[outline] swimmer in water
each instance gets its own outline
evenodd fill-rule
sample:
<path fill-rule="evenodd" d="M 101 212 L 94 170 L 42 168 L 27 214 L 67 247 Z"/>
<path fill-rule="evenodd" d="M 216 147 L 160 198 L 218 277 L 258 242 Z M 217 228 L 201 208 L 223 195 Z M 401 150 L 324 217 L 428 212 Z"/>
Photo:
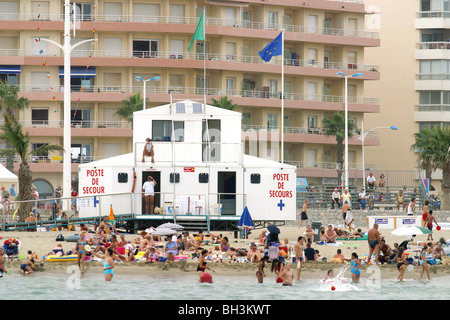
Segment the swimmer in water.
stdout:
<path fill-rule="evenodd" d="M 359 282 L 360 280 L 360 273 L 361 261 L 358 257 L 357 253 L 353 252 L 352 254 L 351 263 L 351 269 L 350 269 L 352 276 L 352 281 L 355 282 Z"/>
<path fill-rule="evenodd" d="M 331 268 L 329 271 L 328 269 L 327 275 L 322 281 L 322 282 L 326 282 L 332 280 L 330 281 L 334 280 L 334 276 L 333 271 Z"/>
<path fill-rule="evenodd" d="M 208 254 L 208 250 L 205 249 L 201 251 L 201 255 L 199 259 L 198 264 L 197 271 L 200 278 L 200 280 L 203 273 L 204 273 L 206 269 L 211 270 L 210 268 L 206 266 L 206 262 L 205 260 Z"/>
<path fill-rule="evenodd" d="M 292 264 L 288 263 L 283 270 L 279 275 L 279 279 L 280 277 L 283 281 L 282 287 L 283 286 L 292 286 L 294 277 L 294 274 L 291 269 L 291 265 Z"/>
<path fill-rule="evenodd" d="M 92 253 L 96 256 L 102 259 L 104 259 L 104 268 L 103 270 L 105 278 L 105 281 L 111 281 L 114 275 L 113 267 L 114 268 L 115 267 L 113 258 L 112 257 L 114 253 L 113 249 L 109 248 L 107 248 L 106 253 L 105 255 L 101 255 L 97 253 Z"/>
<path fill-rule="evenodd" d="M 264 255 L 260 262 L 259 261 L 258 270 L 256 273 L 256 276 L 258 280 L 258 283 L 263 283 L 263 278 L 266 276 L 264 272 L 265 263 L 270 260 L 268 255 Z"/>

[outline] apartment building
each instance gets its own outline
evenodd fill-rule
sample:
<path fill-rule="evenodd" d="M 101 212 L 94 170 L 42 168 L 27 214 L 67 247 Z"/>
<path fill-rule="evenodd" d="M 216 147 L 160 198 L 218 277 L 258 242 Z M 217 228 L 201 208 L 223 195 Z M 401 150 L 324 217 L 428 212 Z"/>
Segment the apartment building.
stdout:
<path fill-rule="evenodd" d="M 359 0 L 281 0 L 266 2 L 258 0 L 234 1 L 195 0 L 109 1 L 96 0 L 76 2 L 76 31 L 71 43 L 95 38 L 95 43 L 83 43 L 72 52 L 71 64 L 72 172 L 74 182 L 77 178 L 79 163 L 126 153 L 132 150 L 132 130 L 127 122 L 113 115 L 123 99 L 143 90 L 143 82 L 136 80 L 137 76 L 147 79 L 158 76 L 161 81 L 148 81 L 146 89 L 147 109 L 178 99 L 203 100 L 205 94 L 207 103 L 226 95 L 238 106 L 237 111 L 242 112 L 242 136 L 247 153 L 280 160 L 281 106 L 281 64 L 284 60 L 284 161 L 298 165 L 304 175 L 317 175 L 314 170 L 325 170 L 327 176 L 336 178 L 336 144 L 334 138 L 323 135 L 323 120 L 337 111 L 344 111 L 344 79 L 336 75 L 339 70 L 348 75 L 362 73 L 360 77 L 348 79 L 349 118 L 359 126 L 366 113 L 379 113 L 380 105 L 376 94 L 372 97 L 365 95 L 365 83 L 380 79 L 379 66 L 365 63 L 365 48 L 381 46 L 378 33 L 365 30 L 365 5 Z M 62 44 L 64 35 L 64 1 L 0 1 L 0 79 L 19 86 L 20 95 L 30 100 L 30 108 L 20 112 L 20 120 L 31 136 L 32 149 L 42 143 L 63 144 L 63 53 L 45 38 Z M 62 183 L 62 169 L 61 152 L 31 159 L 34 182 L 46 194 Z M 285 56 L 274 57 L 268 64 L 260 59 L 257 53 L 285 29 Z M 188 46 L 200 17 L 205 10 L 206 42 L 198 41 L 188 52 Z M 354 137 L 349 142 L 349 160 L 351 167 L 361 163 L 361 142 Z M 365 139 L 365 145 L 379 145 L 378 137 L 374 134 Z"/>
<path fill-rule="evenodd" d="M 400 170 L 412 170 L 417 168 L 417 152 L 410 147 L 415 142 L 413 134 L 427 126 L 447 128 L 450 124 L 450 84 L 449 80 L 450 46 L 450 25 L 447 19 L 450 15 L 450 0 L 414 0 L 407 6 L 398 1 L 378 0 L 367 0 L 366 5 L 371 13 L 369 18 L 372 31 L 379 32 L 382 45 L 378 48 L 367 48 L 366 58 L 379 65 L 382 72 L 382 80 L 377 83 L 366 83 L 366 94 L 376 94 L 380 99 L 380 114 L 366 114 L 364 118 L 369 127 L 392 125 L 399 127 L 399 131 L 379 130 L 380 145 L 366 150 L 367 157 L 387 169 Z M 433 179 L 440 179 L 440 173 L 433 173 Z M 439 184 L 435 182 L 434 187 L 438 188 Z"/>

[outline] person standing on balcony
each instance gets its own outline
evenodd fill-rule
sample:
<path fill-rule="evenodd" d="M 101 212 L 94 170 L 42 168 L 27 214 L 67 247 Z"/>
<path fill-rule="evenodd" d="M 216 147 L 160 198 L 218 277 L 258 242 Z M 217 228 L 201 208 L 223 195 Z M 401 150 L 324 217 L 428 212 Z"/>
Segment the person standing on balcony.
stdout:
<path fill-rule="evenodd" d="M 148 138 L 146 140 L 145 148 L 144 146 L 142 161 L 143 163 L 145 162 L 145 158 L 146 156 L 150 156 L 151 158 L 151 162 L 154 163 L 154 150 L 152 142 L 152 139 Z"/>

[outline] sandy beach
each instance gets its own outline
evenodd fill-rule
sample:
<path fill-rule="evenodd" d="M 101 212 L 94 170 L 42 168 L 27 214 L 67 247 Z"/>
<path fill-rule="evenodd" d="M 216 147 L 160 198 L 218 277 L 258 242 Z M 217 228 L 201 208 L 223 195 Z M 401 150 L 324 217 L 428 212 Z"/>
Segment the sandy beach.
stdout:
<path fill-rule="evenodd" d="M 313 248 L 319 251 L 321 257 L 327 258 L 328 262 L 319 261 L 306 263 L 302 272 L 302 278 L 321 278 L 330 269 L 340 269 L 347 265 L 330 262 L 338 249 L 341 249 L 344 256 L 349 259 L 352 252 L 356 252 L 361 258 L 363 254 L 368 254 L 367 240 L 339 241 L 339 246 L 313 244 Z M 41 256 L 45 255 L 60 243 L 65 251 L 71 250 L 75 247 L 75 242 L 56 241 L 57 236 L 61 234 L 65 237 L 80 233 L 77 231 L 23 232 L 16 231 L 0 232 L 2 237 L 1 244 L 8 238 L 16 238 L 21 242 L 19 254 L 26 254 L 29 249 Z M 197 261 L 190 258 L 186 261 L 149 263 L 137 262 L 120 262 L 116 264 L 116 272 L 124 274 L 157 273 L 196 273 Z M 208 262 L 217 275 L 250 275 L 254 276 L 257 269 L 257 264 L 245 263 L 232 263 L 224 262 L 220 263 Z M 234 239 L 232 232 L 216 232 L 228 237 L 230 241 L 230 245 L 236 248 L 249 248 L 251 241 L 255 241 L 263 229 L 256 229 L 251 232 L 248 239 Z M 280 242 L 286 238 L 292 243 L 296 242 L 298 237 L 304 233 L 305 229 L 294 226 L 282 226 L 280 230 Z M 45 262 L 44 267 L 36 266 L 36 272 L 60 272 L 65 273 L 69 265 L 77 264 L 75 262 Z M 394 278 L 399 274 L 394 264 L 385 264 L 380 266 L 382 273 L 382 278 Z M 390 230 L 379 230 L 388 244 L 392 246 L 395 242 L 400 243 L 407 238 L 392 235 Z M 450 265 L 429 266 L 433 277 L 450 274 Z M 104 266 L 99 262 L 90 261 L 86 265 L 86 272 L 100 273 Z M 450 230 L 435 231 L 434 239 L 436 242 L 439 238 L 450 239 Z M 6 267 L 18 273 L 21 260 L 6 261 Z M 419 278 L 421 268 L 416 267 L 414 271 L 407 272 L 406 278 Z M 137 234 L 126 234 L 125 238 L 129 240 L 137 238 Z M 426 235 L 416 236 L 416 240 L 426 241 Z M 270 271 L 269 265 L 266 272 L 269 277 L 276 277 Z M 363 265 L 362 270 L 366 269 L 369 265 Z"/>

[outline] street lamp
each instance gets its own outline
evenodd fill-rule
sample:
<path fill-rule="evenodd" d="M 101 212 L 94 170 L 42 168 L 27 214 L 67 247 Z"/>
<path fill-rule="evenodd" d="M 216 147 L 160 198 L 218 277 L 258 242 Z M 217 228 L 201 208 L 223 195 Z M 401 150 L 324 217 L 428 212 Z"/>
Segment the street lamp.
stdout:
<path fill-rule="evenodd" d="M 362 144 L 362 159 L 363 169 L 363 182 L 364 190 L 366 186 L 365 175 L 365 162 L 364 143 L 366 136 L 367 138 L 368 133 L 376 129 L 383 129 L 398 130 L 398 127 L 394 126 L 382 126 L 376 127 L 366 131 L 364 131 L 364 128 L 363 121 L 361 121 L 361 134 L 358 138 L 358 140 L 361 140 Z"/>
<path fill-rule="evenodd" d="M 345 75 L 345 73 L 341 72 L 337 72 L 336 75 L 339 76 L 344 77 L 344 94 L 345 116 L 345 139 L 344 172 L 345 177 L 344 184 L 344 188 L 348 188 L 349 187 L 348 162 L 348 78 L 351 77 L 356 77 L 364 75 L 362 73 L 358 73 L 351 75 Z"/>
<path fill-rule="evenodd" d="M 159 76 L 156 76 L 152 78 L 148 79 L 143 79 L 142 77 L 138 76 L 137 76 L 134 78 L 138 81 L 140 81 L 144 82 L 143 91 L 143 110 L 147 109 L 146 108 L 146 83 L 149 81 L 157 81 L 161 79 Z"/>

